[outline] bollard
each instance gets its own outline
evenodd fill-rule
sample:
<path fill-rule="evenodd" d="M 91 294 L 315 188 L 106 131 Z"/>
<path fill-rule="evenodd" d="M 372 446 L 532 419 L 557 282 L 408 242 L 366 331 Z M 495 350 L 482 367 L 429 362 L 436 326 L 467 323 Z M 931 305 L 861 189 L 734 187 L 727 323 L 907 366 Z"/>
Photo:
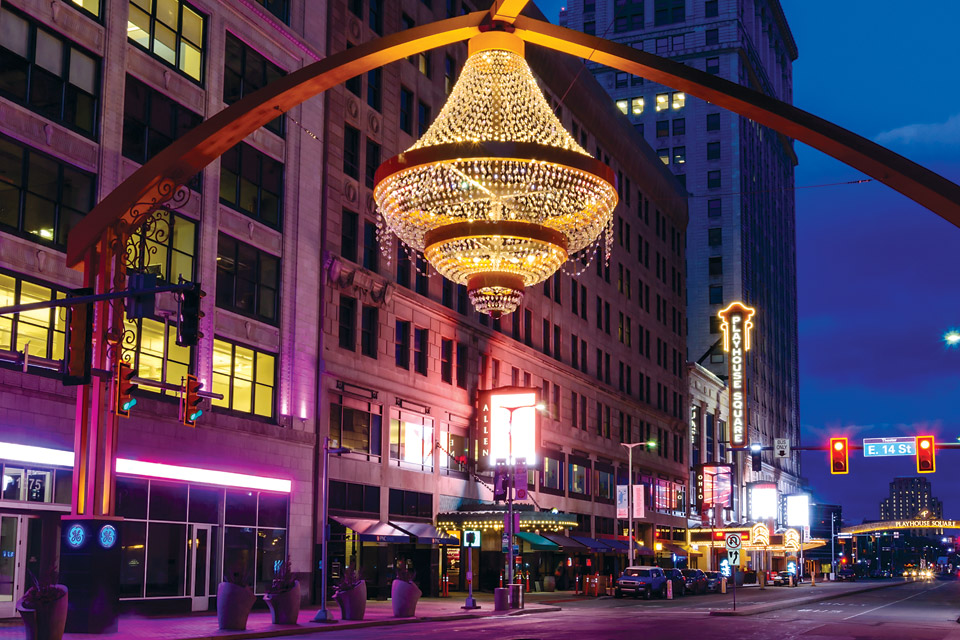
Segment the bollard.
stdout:
<path fill-rule="evenodd" d="M 499 583 L 500 588 L 503 588 L 503 572 L 501 571 Z"/>
<path fill-rule="evenodd" d="M 789 577 L 788 575 L 788 582 L 789 580 L 788 586 L 791 587 L 795 586 L 794 582 L 794 578 L 791 574 Z"/>
<path fill-rule="evenodd" d="M 615 589 L 614 583 L 613 581 L 612 574 L 608 574 L 607 586 L 606 591 L 606 595 L 614 595 Z"/>
<path fill-rule="evenodd" d="M 673 580 L 669 579 L 666 586 L 667 588 L 667 592 L 666 590 L 668 600 L 672 600 L 674 598 L 673 589 Z"/>
<path fill-rule="evenodd" d="M 765 571 L 761 571 L 758 575 L 759 581 L 759 587 L 761 590 L 765 589 L 766 577 L 766 573 Z"/>
<path fill-rule="evenodd" d="M 814 570 L 812 573 L 811 571 L 811 587 L 815 587 L 816 585 L 816 574 Z"/>
<path fill-rule="evenodd" d="M 727 581 L 726 577 L 722 577 L 721 580 L 720 586 L 721 592 L 721 594 L 726 594 L 727 590 Z"/>
<path fill-rule="evenodd" d="M 579 588 L 580 586 L 580 577 L 578 574 L 575 578 L 575 595 L 578 595 L 580 592 Z"/>
<path fill-rule="evenodd" d="M 526 592 L 530 593 L 530 576 L 529 571 L 526 575 Z"/>

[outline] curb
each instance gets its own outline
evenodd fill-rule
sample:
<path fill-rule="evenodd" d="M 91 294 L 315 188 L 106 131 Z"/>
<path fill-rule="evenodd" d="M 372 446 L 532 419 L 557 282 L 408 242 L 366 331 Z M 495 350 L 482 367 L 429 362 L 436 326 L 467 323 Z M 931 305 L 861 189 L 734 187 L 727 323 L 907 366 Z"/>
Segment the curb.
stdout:
<path fill-rule="evenodd" d="M 831 594 L 820 594 L 779 601 L 767 604 L 755 605 L 735 611 L 731 609 L 727 610 L 716 610 L 710 611 L 709 615 L 727 617 L 753 615 L 790 607 L 796 605 L 808 604 L 829 599 L 846 597 L 883 589 L 910 584 L 906 582 L 896 582 L 894 583 L 874 586 Z"/>
<path fill-rule="evenodd" d="M 179 640 L 244 640 L 258 638 L 270 638 L 284 636 L 301 635 L 384 626 L 393 626 L 418 623 L 452 621 L 477 618 L 526 615 L 558 612 L 562 610 L 560 606 L 539 606 L 531 609 L 509 610 L 505 612 L 488 611 L 480 613 L 459 613 L 398 619 L 392 618 L 356 622 L 328 624 L 319 623 L 293 626 L 286 626 L 282 628 L 232 633 L 221 633 L 184 637 Z"/>

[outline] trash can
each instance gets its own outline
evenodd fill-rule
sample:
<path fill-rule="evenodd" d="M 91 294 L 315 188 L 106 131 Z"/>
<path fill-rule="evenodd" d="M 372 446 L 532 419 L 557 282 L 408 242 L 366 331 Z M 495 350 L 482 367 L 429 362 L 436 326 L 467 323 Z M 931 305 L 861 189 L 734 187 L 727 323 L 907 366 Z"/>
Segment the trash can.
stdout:
<path fill-rule="evenodd" d="M 509 584 L 510 593 L 509 606 L 512 609 L 520 609 L 524 608 L 523 595 L 524 593 L 523 584 Z"/>
<path fill-rule="evenodd" d="M 494 588 L 494 611 L 506 611 L 509 607 L 509 588 Z"/>

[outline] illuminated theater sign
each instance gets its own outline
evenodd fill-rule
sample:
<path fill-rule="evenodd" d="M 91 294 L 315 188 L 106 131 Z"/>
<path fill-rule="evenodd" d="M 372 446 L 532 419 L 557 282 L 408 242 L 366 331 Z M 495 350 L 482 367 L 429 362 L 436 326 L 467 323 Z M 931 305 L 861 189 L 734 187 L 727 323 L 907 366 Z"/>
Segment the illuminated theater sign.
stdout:
<path fill-rule="evenodd" d="M 753 326 L 752 318 L 756 311 L 740 302 L 733 302 L 724 309 L 718 312 L 723 336 L 723 350 L 728 353 L 729 372 L 728 383 L 730 395 L 730 446 L 741 447 L 746 445 L 747 420 L 745 378 L 745 359 L 751 345 L 751 330 Z"/>
<path fill-rule="evenodd" d="M 722 509 L 732 506 L 733 466 L 730 464 L 706 463 L 696 466 L 696 502 L 701 513 L 705 510 L 711 508 Z"/>
<path fill-rule="evenodd" d="M 539 468 L 539 413 L 536 407 L 539 389 L 523 387 L 502 387 L 496 389 L 478 391 L 479 407 L 476 434 L 476 455 L 478 470 L 485 471 L 494 469 L 498 458 L 510 462 L 525 457 L 527 468 Z"/>

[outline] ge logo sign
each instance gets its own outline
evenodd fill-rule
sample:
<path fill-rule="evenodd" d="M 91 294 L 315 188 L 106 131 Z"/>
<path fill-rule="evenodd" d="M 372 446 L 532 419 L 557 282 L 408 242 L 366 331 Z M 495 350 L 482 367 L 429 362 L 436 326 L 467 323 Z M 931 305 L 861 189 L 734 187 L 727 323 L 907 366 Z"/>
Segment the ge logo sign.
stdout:
<path fill-rule="evenodd" d="M 68 529 L 67 536 L 67 542 L 70 547 L 75 548 L 79 548 L 84 544 L 86 537 L 86 532 L 83 526 L 79 524 L 74 524 Z"/>
<path fill-rule="evenodd" d="M 100 529 L 99 536 L 99 543 L 105 550 L 113 547 L 117 540 L 117 530 L 111 525 L 105 525 Z"/>

